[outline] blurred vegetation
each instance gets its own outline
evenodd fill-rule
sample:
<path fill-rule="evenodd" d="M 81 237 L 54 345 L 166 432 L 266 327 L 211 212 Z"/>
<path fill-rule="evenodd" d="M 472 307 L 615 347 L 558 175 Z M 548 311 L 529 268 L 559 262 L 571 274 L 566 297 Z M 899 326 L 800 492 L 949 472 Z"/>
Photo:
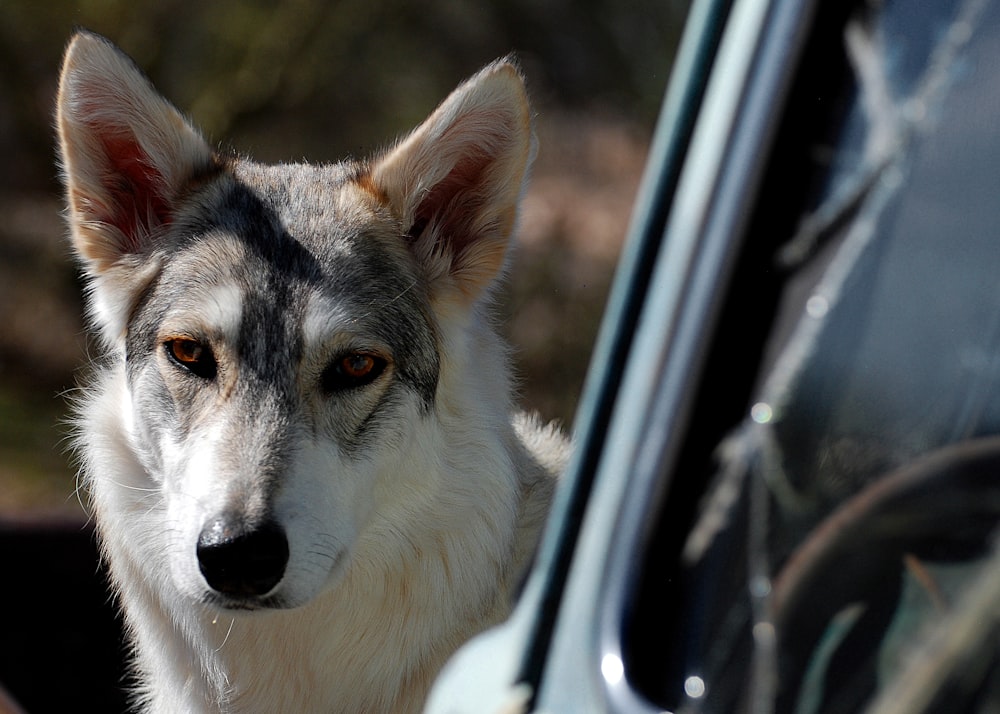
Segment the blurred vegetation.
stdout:
<path fill-rule="evenodd" d="M 88 355 L 79 283 L 65 240 L 53 139 L 52 112 L 61 52 L 75 26 L 103 33 L 131 54 L 158 87 L 212 139 L 264 161 L 295 160 L 330 161 L 369 153 L 418 123 L 459 81 L 493 58 L 515 52 L 527 76 L 538 119 L 541 150 L 524 212 L 524 240 L 510 277 L 509 333 L 517 349 L 525 402 L 552 418 L 570 422 L 592 342 L 687 5 L 681 0 L 577 0 L 491 0 L 487 2 L 375 0 L 204 1 L 186 0 L 0 0 L 0 212 L 0 309 L 6 338 L 0 341 L 0 511 L 73 504 L 73 481 L 63 446 L 65 399 Z"/>

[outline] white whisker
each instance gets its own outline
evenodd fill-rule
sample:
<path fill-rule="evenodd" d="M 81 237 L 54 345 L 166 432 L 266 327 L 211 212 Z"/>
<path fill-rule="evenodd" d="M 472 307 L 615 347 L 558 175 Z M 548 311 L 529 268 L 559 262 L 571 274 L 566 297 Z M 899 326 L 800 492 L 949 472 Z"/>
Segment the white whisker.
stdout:
<path fill-rule="evenodd" d="M 235 622 L 235 616 L 231 620 L 229 627 L 223 641 L 215 651 L 217 653 L 221 651 L 225 646 L 232 632 Z M 215 625 L 218 619 L 218 615 L 213 619 L 212 624 Z"/>

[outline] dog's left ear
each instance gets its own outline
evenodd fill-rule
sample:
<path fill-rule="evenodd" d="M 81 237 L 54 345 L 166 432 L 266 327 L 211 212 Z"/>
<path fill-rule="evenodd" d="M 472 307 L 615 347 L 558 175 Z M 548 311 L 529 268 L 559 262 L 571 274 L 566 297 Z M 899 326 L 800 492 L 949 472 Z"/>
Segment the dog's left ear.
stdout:
<path fill-rule="evenodd" d="M 513 64 L 503 59 L 490 65 L 454 91 L 423 124 L 387 154 L 376 160 L 366 178 L 401 222 L 411 249 L 429 278 L 433 292 L 455 288 L 467 301 L 475 300 L 500 273 L 534 148 L 529 104 L 521 75 Z"/>

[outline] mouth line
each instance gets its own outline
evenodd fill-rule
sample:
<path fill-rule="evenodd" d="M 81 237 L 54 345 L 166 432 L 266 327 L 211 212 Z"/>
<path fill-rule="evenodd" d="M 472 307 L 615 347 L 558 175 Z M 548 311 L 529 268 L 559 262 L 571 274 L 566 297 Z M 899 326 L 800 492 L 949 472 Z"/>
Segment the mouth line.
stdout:
<path fill-rule="evenodd" d="M 278 597 L 248 598 L 244 599 L 232 598 L 212 592 L 203 595 L 202 604 L 212 608 L 228 612 L 247 613 L 268 610 L 284 610 L 288 608 L 283 599 Z"/>

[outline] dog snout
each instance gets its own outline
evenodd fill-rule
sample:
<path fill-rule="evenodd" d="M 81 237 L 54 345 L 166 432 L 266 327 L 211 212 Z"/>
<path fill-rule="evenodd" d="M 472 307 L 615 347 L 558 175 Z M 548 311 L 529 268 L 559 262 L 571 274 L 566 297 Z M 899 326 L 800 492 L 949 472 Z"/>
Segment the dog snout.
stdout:
<path fill-rule="evenodd" d="M 197 546 L 197 556 L 201 573 L 210 587 L 218 593 L 235 598 L 259 597 L 271 591 L 282 580 L 289 557 L 289 546 L 284 530 L 274 521 L 268 520 L 250 527 L 240 519 L 230 515 L 223 515 L 208 522 L 199 535 Z"/>

